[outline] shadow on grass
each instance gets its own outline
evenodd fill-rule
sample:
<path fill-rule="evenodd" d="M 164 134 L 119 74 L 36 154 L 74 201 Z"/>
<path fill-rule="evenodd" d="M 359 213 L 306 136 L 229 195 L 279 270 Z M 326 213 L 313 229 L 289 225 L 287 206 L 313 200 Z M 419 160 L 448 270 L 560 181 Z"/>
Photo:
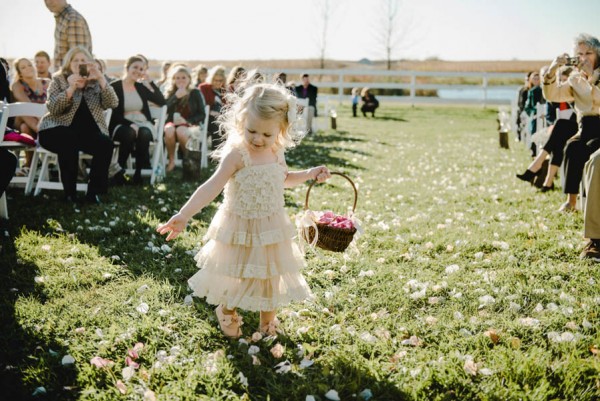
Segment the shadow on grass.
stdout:
<path fill-rule="evenodd" d="M 33 399 L 40 400 L 55 399 L 66 400 L 75 399 L 76 395 L 71 389 L 76 382 L 77 372 L 74 368 L 62 368 L 61 358 L 68 353 L 65 347 L 54 341 L 46 343 L 33 333 L 36 327 L 23 327 L 15 304 L 21 299 L 35 298 L 40 302 L 44 302 L 44 294 L 36 291 L 34 284 L 39 271 L 38 266 L 31 261 L 22 260 L 19 255 L 19 249 L 13 239 L 16 234 L 13 227 L 12 232 L 13 236 L 2 241 L 3 249 L 0 255 L 0 303 L 0 370 L 0 391 L 4 400 L 22 400 Z M 44 386 L 45 391 L 36 388 L 31 382 L 39 382 L 37 387 Z M 48 366 L 57 366 L 56 370 L 49 370 Z"/>
<path fill-rule="evenodd" d="M 342 350 L 328 349 L 325 365 L 320 362 L 319 350 L 309 352 L 307 344 L 299 344 L 285 334 L 279 334 L 275 337 L 267 337 L 258 342 L 245 344 L 232 339 L 226 353 L 233 356 L 229 361 L 237 370 L 245 373 L 248 383 L 247 394 L 254 400 L 264 400 L 267 396 L 274 400 L 303 399 L 312 394 L 316 399 L 325 399 L 324 395 L 331 390 L 336 390 L 341 400 L 365 400 L 371 398 L 362 391 L 372 392 L 373 399 L 382 400 L 405 400 L 410 399 L 409 395 L 400 390 L 394 383 L 369 371 L 368 364 L 360 360 L 352 360 L 350 355 Z M 282 358 L 275 358 L 270 351 L 276 344 L 281 344 L 286 350 Z M 305 356 L 315 363 L 303 369 L 299 366 Z M 248 352 L 253 344 L 260 349 L 253 359 Z M 248 323 L 257 326 L 258 322 L 248 319 Z M 256 359 L 261 364 L 255 364 Z"/>
<path fill-rule="evenodd" d="M 206 180 L 214 170 L 214 164 L 197 183 L 189 184 L 189 191 L 180 189 L 186 184 L 176 172 L 161 184 L 162 190 L 150 186 L 111 188 L 110 193 L 102 198 L 105 203 L 101 205 L 85 205 L 74 207 L 62 201 L 62 191 L 46 191 L 38 197 L 25 197 L 20 188 L 11 188 L 9 206 L 11 213 L 10 229 L 15 238 L 20 229 L 38 232 L 41 237 L 67 234 L 83 244 L 96 248 L 99 254 L 109 259 L 115 255 L 119 256 L 133 275 L 147 275 L 158 280 L 166 280 L 180 294 L 187 293 L 187 279 L 197 271 L 189 242 L 179 241 L 170 244 L 170 259 L 163 253 L 155 253 L 146 249 L 150 238 L 159 249 L 166 242 L 155 232 L 155 228 L 148 220 L 166 221 L 183 204 L 199 184 Z M 67 347 L 36 335 L 33 328 L 25 327 L 19 320 L 16 305 L 19 299 L 44 297 L 35 290 L 34 278 L 40 274 L 38 266 L 29 261 L 24 264 L 18 250 L 11 241 L 0 255 L 1 304 L 0 322 L 3 328 L 0 338 L 0 387 L 10 399 L 29 399 L 35 389 L 34 383 L 43 383 L 49 394 L 36 396 L 36 399 L 68 399 L 77 397 L 77 371 L 63 368 L 60 360 L 68 351 Z M 352 149 L 329 149 L 319 144 L 325 142 L 352 142 L 363 141 L 344 132 L 324 133 L 314 140 L 308 140 L 295 150 L 297 159 L 291 154 L 290 169 L 299 169 L 324 164 L 336 169 L 359 169 L 342 156 L 343 152 L 358 153 Z M 218 207 L 212 202 L 190 225 L 190 230 L 197 230 L 209 224 Z M 203 303 L 199 318 L 209 318 L 213 313 L 213 306 Z M 160 206 L 157 197 L 168 199 L 169 208 Z M 264 376 L 273 386 L 281 376 Z M 57 354 L 50 355 L 50 348 Z M 174 273 L 177 268 L 181 269 L 179 273 Z M 309 382 L 302 384 L 308 388 Z"/>

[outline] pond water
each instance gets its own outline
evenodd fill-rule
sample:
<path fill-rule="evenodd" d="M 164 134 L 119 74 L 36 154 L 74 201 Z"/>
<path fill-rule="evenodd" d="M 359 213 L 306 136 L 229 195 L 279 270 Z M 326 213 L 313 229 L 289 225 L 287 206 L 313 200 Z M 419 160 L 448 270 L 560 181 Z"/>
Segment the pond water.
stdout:
<path fill-rule="evenodd" d="M 484 93 L 482 88 L 472 89 L 438 89 L 438 97 L 444 99 L 451 99 L 462 100 L 460 99 L 480 100 L 484 100 Z M 519 87 L 494 87 L 492 88 L 488 88 L 487 93 L 487 99 L 492 100 L 501 100 L 506 101 L 509 103 L 517 98 Z"/>

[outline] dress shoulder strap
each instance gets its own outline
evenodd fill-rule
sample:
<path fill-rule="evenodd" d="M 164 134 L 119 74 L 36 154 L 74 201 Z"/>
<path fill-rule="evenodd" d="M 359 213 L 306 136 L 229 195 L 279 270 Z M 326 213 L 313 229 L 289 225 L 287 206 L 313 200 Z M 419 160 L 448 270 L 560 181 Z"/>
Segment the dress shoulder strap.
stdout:
<path fill-rule="evenodd" d="M 243 162 L 245 167 L 252 165 L 251 159 L 247 148 L 242 144 L 238 145 L 240 146 L 236 146 L 237 151 L 238 150 L 242 157 Z"/>

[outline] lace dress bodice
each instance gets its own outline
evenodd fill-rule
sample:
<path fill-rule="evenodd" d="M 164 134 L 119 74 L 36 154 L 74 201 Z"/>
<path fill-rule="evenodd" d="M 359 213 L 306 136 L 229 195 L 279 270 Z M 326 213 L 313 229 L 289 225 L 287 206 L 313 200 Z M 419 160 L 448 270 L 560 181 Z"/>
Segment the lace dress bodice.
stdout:
<path fill-rule="evenodd" d="M 244 161 L 244 167 L 237 172 L 229 181 L 225 187 L 224 194 L 223 208 L 227 211 L 235 214 L 242 218 L 250 219 L 267 217 L 275 213 L 281 212 L 284 206 L 284 195 L 285 167 L 278 162 L 258 165 L 252 165 L 246 149 L 239 149 Z"/>

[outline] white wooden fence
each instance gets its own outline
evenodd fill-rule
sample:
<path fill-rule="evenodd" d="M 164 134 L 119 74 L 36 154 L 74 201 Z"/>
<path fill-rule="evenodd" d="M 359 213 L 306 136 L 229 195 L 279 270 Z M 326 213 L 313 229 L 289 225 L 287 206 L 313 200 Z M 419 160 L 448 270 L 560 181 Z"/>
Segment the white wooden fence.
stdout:
<path fill-rule="evenodd" d="M 508 89 L 513 91 L 515 102 L 520 85 L 525 73 L 460 72 L 424 71 L 391 71 L 368 69 L 357 70 L 341 69 L 266 69 L 259 69 L 270 77 L 279 72 L 285 72 L 288 76 L 288 80 L 300 84 L 302 74 L 306 73 L 311 76 L 311 82 L 318 86 L 321 94 L 328 96 L 330 101 L 337 99 L 337 103 L 349 102 L 349 95 L 343 93 L 351 88 L 367 86 L 372 89 L 401 89 L 409 92 L 407 96 L 376 96 L 382 101 L 402 102 L 412 104 L 429 103 L 454 104 L 480 104 L 484 107 L 493 104 L 511 104 L 513 100 L 497 99 L 490 96 L 493 91 L 499 89 Z M 483 95 L 468 99 L 462 95 L 460 99 L 445 98 L 437 96 L 421 96 L 416 93 L 420 90 L 434 90 L 471 91 L 476 90 Z M 438 78 L 450 78 L 454 80 L 462 78 L 469 81 L 477 81 L 477 84 L 417 83 L 419 77 L 429 78 L 434 81 Z M 518 79 L 519 85 L 490 85 L 489 82 L 495 79 Z M 158 62 L 150 66 L 152 75 L 160 75 Z M 109 74 L 120 75 L 122 68 L 109 68 Z M 405 82 L 388 82 L 396 78 Z"/>

